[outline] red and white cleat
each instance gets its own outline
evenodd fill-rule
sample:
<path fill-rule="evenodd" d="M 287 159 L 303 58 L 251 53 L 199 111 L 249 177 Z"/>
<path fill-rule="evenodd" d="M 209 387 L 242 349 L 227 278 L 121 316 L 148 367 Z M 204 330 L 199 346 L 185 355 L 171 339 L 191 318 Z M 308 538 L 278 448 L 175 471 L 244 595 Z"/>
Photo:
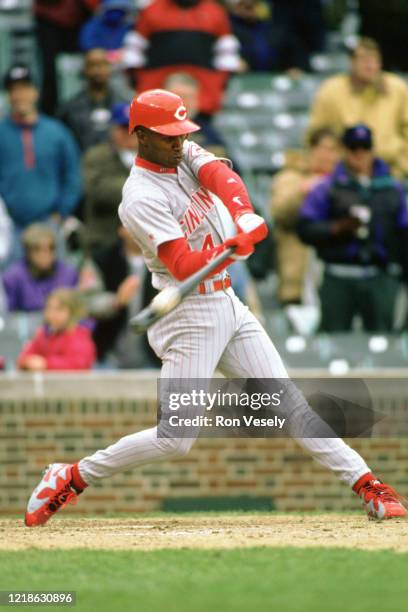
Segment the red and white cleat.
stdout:
<path fill-rule="evenodd" d="M 369 517 L 370 518 L 379 520 L 403 517 L 407 515 L 407 511 L 400 501 L 403 499 L 394 489 L 378 480 L 372 479 L 363 484 L 357 493 L 363 501 L 363 505 Z"/>
<path fill-rule="evenodd" d="M 66 464 L 56 463 L 50 465 L 44 470 L 42 479 L 30 497 L 25 515 L 25 525 L 29 527 L 39 526 L 44 524 L 59 510 L 69 503 L 77 504 L 77 494 L 71 487 L 71 481 L 72 477 L 71 472 L 72 464 Z"/>

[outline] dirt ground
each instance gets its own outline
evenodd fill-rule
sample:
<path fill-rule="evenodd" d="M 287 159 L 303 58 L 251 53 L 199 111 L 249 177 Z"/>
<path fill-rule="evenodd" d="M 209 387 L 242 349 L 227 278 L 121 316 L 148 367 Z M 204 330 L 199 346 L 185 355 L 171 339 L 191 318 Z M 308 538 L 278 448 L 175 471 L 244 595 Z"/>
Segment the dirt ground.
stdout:
<path fill-rule="evenodd" d="M 322 515 L 271 515 L 180 516 L 144 518 L 84 518 L 78 519 L 56 518 L 44 527 L 27 529 L 19 519 L 0 519 L 0 550 L 49 549 L 67 549 L 76 548 L 129 550 L 180 549 L 184 548 L 207 549 L 218 549 L 259 546 L 266 547 L 330 547 L 360 549 L 388 549 L 400 552 L 408 552 L 408 520 L 394 520 L 381 522 L 369 521 L 363 514 L 349 515 L 328 514 Z"/>

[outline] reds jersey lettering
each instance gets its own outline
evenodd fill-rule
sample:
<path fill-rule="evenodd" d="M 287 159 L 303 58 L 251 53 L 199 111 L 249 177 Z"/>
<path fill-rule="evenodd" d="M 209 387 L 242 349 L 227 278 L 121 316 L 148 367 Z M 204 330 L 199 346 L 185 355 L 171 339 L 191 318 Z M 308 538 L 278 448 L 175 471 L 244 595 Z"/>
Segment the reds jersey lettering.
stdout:
<path fill-rule="evenodd" d="M 120 218 L 142 250 L 147 266 L 152 273 L 152 281 L 155 288 L 160 289 L 177 283 L 157 256 L 157 249 L 160 244 L 172 240 L 185 237 L 193 250 L 202 250 L 203 243 L 211 238 L 211 243 L 215 246 L 220 244 L 231 234 L 227 228 L 229 213 L 220 200 L 201 185 L 197 177 L 200 169 L 203 165 L 218 159 L 212 154 L 190 141 L 186 140 L 183 147 L 183 160 L 176 171 L 161 172 L 158 166 L 157 171 L 138 166 L 133 167 L 123 189 L 122 200 L 119 209 Z M 215 278 L 222 278 L 227 272 L 222 272 Z"/>
<path fill-rule="evenodd" d="M 189 237 L 205 219 L 208 212 L 215 206 L 215 202 L 207 190 L 201 187 L 192 197 L 192 200 L 186 212 L 180 221 L 180 224 L 184 232 L 185 239 L 188 239 Z"/>

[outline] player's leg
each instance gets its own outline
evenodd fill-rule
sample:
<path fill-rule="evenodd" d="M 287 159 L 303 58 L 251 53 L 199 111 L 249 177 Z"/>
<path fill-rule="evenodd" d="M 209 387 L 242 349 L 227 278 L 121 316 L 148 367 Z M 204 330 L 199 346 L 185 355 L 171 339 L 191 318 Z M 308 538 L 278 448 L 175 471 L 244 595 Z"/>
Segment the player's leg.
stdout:
<path fill-rule="evenodd" d="M 209 296 L 210 306 L 207 298 L 192 296 L 186 300 L 172 313 L 153 326 L 148 334 L 150 344 L 162 361 L 160 384 L 164 394 L 168 393 L 169 386 L 181 393 L 184 379 L 186 393 L 190 390 L 189 381 L 202 379 L 202 386 L 212 377 L 220 357 L 234 330 L 232 318 L 228 322 L 223 301 L 215 296 Z M 100 479 L 143 464 L 187 454 L 197 436 L 191 436 L 191 427 L 184 434 L 181 429 L 177 427 L 177 437 L 173 438 L 163 425 L 158 433 L 157 427 L 128 435 L 104 450 L 100 450 L 79 462 L 78 468 L 82 478 L 88 483 L 93 483 Z M 162 396 L 161 401 L 162 414 L 166 409 L 166 400 Z"/>
<path fill-rule="evenodd" d="M 284 407 L 287 412 L 286 417 L 290 433 L 302 447 L 306 449 L 313 457 L 317 461 L 333 471 L 343 480 L 351 486 L 362 476 L 370 471 L 363 458 L 333 433 L 309 407 L 304 397 L 296 387 L 287 380 L 290 401 L 285 398 Z M 288 379 L 288 374 L 280 356 L 268 335 L 257 320 L 243 304 L 239 303 L 235 306 L 238 314 L 236 332 L 224 352 L 220 361 L 219 368 L 227 376 L 232 378 L 279 379 Z M 330 437 L 303 437 L 317 431 L 318 433 L 326 431 Z"/>
<path fill-rule="evenodd" d="M 370 517 L 381 519 L 404 516 L 407 512 L 400 502 L 397 494 L 392 488 L 376 479 L 361 456 L 336 435 L 309 407 L 303 395 L 288 381 L 288 396 L 283 403 L 284 413 L 289 424 L 288 433 L 318 462 L 334 472 L 362 498 L 365 509 Z M 266 332 L 252 314 L 247 311 L 246 307 L 237 305 L 237 330 L 223 354 L 219 366 L 226 376 L 244 378 L 285 378 L 287 374 L 281 359 Z"/>
<path fill-rule="evenodd" d="M 58 510 L 70 501 L 75 501 L 72 486 L 78 492 L 82 491 L 85 487 L 115 474 L 141 465 L 182 455 L 188 452 L 195 440 L 199 430 L 189 428 L 186 433 L 177 429 L 177 437 L 173 437 L 164 430 L 164 435 L 158 435 L 158 427 L 152 428 L 125 436 L 107 448 L 100 450 L 72 465 L 52 464 L 30 498 L 26 515 L 26 524 L 32 526 L 43 524 Z M 153 348 L 163 362 L 160 379 L 176 381 L 203 379 L 202 385 L 212 377 L 217 364 L 234 331 L 234 312 L 231 300 L 221 293 L 204 297 L 192 296 L 184 301 L 175 311 L 157 323 L 149 332 L 149 340 Z"/>

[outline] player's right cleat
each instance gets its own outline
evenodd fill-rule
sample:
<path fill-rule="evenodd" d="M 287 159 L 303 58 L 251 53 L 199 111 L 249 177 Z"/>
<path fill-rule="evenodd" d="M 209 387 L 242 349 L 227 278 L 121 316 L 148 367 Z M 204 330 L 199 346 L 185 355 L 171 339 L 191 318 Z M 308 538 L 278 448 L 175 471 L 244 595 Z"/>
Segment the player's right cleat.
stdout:
<path fill-rule="evenodd" d="M 401 504 L 402 497 L 391 487 L 374 478 L 364 483 L 356 492 L 363 501 L 363 505 L 369 517 L 370 518 L 379 520 L 395 518 L 401 518 L 407 515 L 407 509 Z"/>
<path fill-rule="evenodd" d="M 77 504 L 77 493 L 72 488 L 72 473 L 71 475 L 72 464 L 67 464 L 56 463 L 50 465 L 44 470 L 42 479 L 33 492 L 29 500 L 25 517 L 25 522 L 26 526 L 31 527 L 39 526 L 44 524 L 59 510 L 69 503 Z"/>

